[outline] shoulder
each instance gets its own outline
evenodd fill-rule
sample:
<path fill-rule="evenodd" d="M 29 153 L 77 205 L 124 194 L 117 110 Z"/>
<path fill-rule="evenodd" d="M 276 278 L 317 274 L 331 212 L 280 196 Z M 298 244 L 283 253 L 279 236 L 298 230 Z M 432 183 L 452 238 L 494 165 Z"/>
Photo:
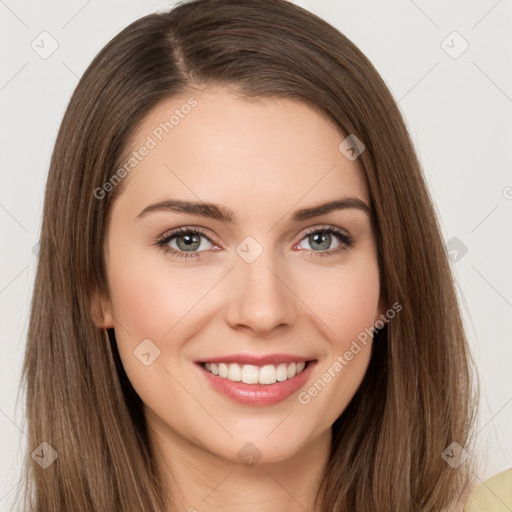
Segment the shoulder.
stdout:
<path fill-rule="evenodd" d="M 464 507 L 464 512 L 508 512 L 512 510 L 512 468 L 499 473 L 485 481 L 472 490 Z"/>

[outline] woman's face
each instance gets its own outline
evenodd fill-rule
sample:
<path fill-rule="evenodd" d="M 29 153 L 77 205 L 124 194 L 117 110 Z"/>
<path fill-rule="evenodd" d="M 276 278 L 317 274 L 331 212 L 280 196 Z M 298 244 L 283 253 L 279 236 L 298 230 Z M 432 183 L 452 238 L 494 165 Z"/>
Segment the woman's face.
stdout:
<path fill-rule="evenodd" d="M 369 205 L 369 196 L 355 164 L 338 149 L 344 138 L 326 119 L 304 104 L 285 99 L 245 100 L 224 89 L 210 89 L 197 94 L 175 98 L 157 107 L 136 131 L 127 160 L 122 192 L 113 204 L 107 234 L 106 257 L 109 293 L 103 327 L 114 327 L 120 355 L 130 381 L 143 402 L 150 430 L 159 437 L 236 462 L 248 454 L 267 462 L 286 459 L 322 436 L 330 435 L 330 427 L 350 401 L 361 382 L 369 361 L 371 340 L 355 349 L 353 343 L 361 333 L 373 326 L 385 309 L 380 297 L 376 244 L 368 213 L 358 207 L 305 211 L 350 197 Z"/>

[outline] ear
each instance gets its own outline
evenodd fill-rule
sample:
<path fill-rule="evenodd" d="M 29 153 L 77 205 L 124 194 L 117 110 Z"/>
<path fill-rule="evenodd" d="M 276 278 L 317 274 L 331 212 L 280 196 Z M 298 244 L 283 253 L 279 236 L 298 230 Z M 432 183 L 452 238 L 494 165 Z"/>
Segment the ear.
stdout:
<path fill-rule="evenodd" d="M 382 294 L 381 294 L 378 305 L 377 313 L 375 318 L 374 320 L 374 324 L 379 320 L 383 320 L 385 316 L 385 312 L 389 309 L 386 301 Z"/>
<path fill-rule="evenodd" d="M 114 327 L 114 318 L 112 310 L 112 305 L 110 300 L 108 297 L 104 297 L 96 288 L 91 295 L 91 316 L 94 324 L 99 328 L 106 329 Z"/>

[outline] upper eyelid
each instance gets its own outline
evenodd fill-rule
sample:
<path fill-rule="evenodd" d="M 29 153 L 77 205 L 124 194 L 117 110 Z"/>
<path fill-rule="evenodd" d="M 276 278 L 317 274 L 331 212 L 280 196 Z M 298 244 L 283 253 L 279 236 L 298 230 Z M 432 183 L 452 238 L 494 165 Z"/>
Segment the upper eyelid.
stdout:
<path fill-rule="evenodd" d="M 331 231 L 336 232 L 336 233 L 340 231 L 347 236 L 351 236 L 349 232 L 346 229 L 330 225 L 324 224 L 325 225 L 314 226 L 303 231 L 303 237 L 313 232 L 320 231 Z"/>

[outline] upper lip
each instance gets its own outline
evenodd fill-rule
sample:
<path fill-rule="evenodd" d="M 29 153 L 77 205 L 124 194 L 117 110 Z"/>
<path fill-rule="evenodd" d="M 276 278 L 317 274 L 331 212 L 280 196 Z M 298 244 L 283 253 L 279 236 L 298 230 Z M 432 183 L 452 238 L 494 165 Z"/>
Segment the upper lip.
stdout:
<path fill-rule="evenodd" d="M 268 354 L 264 355 L 248 354 L 230 354 L 232 355 L 219 356 L 210 358 L 206 358 L 196 361 L 196 363 L 236 363 L 240 365 L 250 364 L 248 365 L 262 366 L 272 364 L 299 362 L 304 362 L 313 360 L 315 358 L 310 358 L 288 354 Z"/>

